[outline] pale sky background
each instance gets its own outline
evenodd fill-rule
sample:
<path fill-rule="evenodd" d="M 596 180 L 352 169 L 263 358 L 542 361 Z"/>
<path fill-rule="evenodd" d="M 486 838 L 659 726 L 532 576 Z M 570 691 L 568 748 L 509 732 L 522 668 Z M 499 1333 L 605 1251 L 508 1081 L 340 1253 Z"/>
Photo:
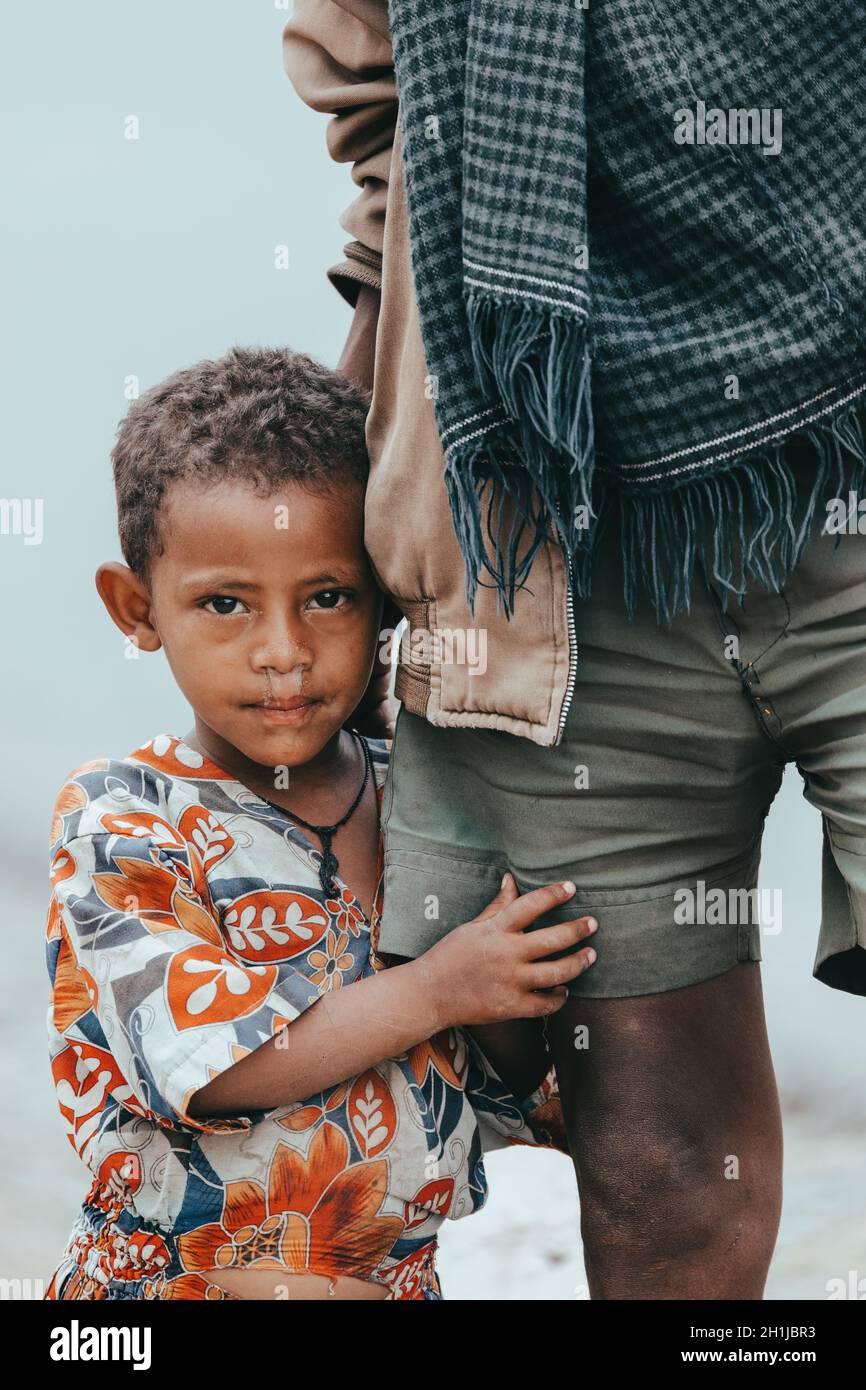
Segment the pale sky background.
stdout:
<path fill-rule="evenodd" d="M 159 731 L 186 732 L 191 719 L 160 655 L 130 661 L 94 590 L 93 571 L 102 559 L 118 558 L 109 457 L 130 374 L 146 388 L 180 366 L 223 353 L 234 344 L 289 344 L 335 366 L 351 313 L 324 275 L 348 239 L 337 218 L 357 193 L 347 168 L 328 160 L 324 117 L 304 107 L 282 70 L 280 34 L 287 12 L 269 0 L 148 0 L 88 0 L 81 6 L 44 2 L 6 15 L 0 55 L 4 189 L 0 269 L 5 309 L 2 348 L 2 497 L 44 499 L 44 540 L 28 547 L 20 536 L 0 535 L 3 606 L 2 676 L 4 785 L 0 842 L 6 899 L 0 1071 L 4 1105 L 0 1274 L 49 1275 L 87 1185 L 87 1175 L 63 1135 L 50 1084 L 44 1023 L 47 995 L 43 940 L 47 887 L 47 831 L 53 799 L 68 770 L 90 757 L 124 754 Z M 811 979 L 820 899 L 820 822 L 791 771 L 769 819 L 761 885 L 783 890 L 784 930 L 765 939 L 763 968 L 770 1033 L 789 1126 L 786 1159 L 794 1176 L 780 1248 L 793 1297 L 823 1297 L 824 1281 L 857 1263 L 866 1275 L 866 1158 L 863 1154 L 866 1003 Z M 493 1194 L 487 1211 L 450 1229 L 443 1247 L 443 1282 L 450 1297 L 490 1297 L 494 1281 L 503 1297 L 574 1298 L 577 1207 L 568 1160 L 526 1153 L 497 1155 L 488 1163 Z M 274 247 L 289 246 L 290 269 L 274 269 Z M 128 116 L 140 119 L 140 139 L 123 139 Z M 555 1241 L 567 1240 L 567 1255 L 544 1254 Z M 511 1252 L 512 1275 L 503 1274 L 503 1251 Z"/>

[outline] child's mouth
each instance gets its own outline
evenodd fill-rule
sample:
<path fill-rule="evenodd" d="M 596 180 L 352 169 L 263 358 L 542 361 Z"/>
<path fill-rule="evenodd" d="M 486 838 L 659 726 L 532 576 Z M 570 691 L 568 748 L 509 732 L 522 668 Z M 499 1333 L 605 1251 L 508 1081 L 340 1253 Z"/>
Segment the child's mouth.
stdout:
<path fill-rule="evenodd" d="M 289 700 L 287 701 L 269 701 L 247 706 L 269 724 L 296 726 L 303 723 L 312 716 L 322 703 L 318 700 Z"/>

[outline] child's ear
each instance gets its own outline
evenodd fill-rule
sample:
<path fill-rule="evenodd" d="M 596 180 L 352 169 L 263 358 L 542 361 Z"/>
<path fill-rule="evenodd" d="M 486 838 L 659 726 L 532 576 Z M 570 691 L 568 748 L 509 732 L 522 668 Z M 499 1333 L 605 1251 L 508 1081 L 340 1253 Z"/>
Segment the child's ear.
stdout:
<path fill-rule="evenodd" d="M 107 562 L 100 565 L 95 574 L 96 587 L 103 602 L 115 625 L 127 636 L 133 638 L 137 647 L 147 651 L 156 651 L 161 647 L 161 641 L 151 618 L 152 606 L 149 590 L 130 568 L 118 562 Z"/>

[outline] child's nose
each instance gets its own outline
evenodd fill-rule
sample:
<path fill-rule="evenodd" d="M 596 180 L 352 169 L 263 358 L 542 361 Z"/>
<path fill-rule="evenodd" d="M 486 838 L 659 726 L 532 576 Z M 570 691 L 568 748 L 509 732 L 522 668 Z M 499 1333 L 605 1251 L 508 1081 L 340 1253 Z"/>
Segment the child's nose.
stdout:
<path fill-rule="evenodd" d="M 312 659 L 311 651 L 303 635 L 286 614 L 274 614 L 257 624 L 252 660 L 254 668 L 261 671 L 270 669 L 286 675 L 298 667 L 310 667 Z"/>

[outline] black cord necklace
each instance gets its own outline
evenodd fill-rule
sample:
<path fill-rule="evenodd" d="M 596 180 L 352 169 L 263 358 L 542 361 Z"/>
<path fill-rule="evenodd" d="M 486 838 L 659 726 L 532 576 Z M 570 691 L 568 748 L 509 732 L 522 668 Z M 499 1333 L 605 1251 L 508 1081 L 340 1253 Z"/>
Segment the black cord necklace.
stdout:
<path fill-rule="evenodd" d="M 330 825 L 317 825 L 306 821 L 297 814 L 262 797 L 261 799 L 306 829 L 314 832 L 321 838 L 323 847 L 319 869 L 319 880 L 324 891 L 330 895 L 335 895 L 337 890 L 332 876 L 338 868 L 338 860 L 331 847 L 332 837 L 350 818 L 359 805 L 372 770 L 372 760 L 366 740 L 356 730 L 352 729 L 348 731 L 361 743 L 365 764 L 364 776 L 360 787 L 349 809 L 340 820 Z"/>

